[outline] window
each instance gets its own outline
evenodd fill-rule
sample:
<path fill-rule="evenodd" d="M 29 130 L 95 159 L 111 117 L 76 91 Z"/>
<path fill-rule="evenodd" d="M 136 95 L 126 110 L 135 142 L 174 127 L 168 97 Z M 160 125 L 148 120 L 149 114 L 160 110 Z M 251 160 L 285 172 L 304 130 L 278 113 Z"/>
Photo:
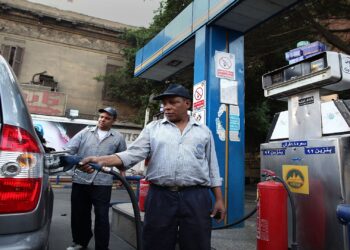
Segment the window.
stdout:
<path fill-rule="evenodd" d="M 107 76 L 116 72 L 121 67 L 113 64 L 107 64 L 106 66 L 106 70 L 105 75 Z M 105 79 L 104 84 L 102 91 L 102 96 L 103 100 L 108 100 L 111 98 L 108 96 L 109 80 L 107 79 Z"/>
<path fill-rule="evenodd" d="M 19 76 L 22 60 L 23 56 L 24 48 L 16 46 L 8 45 L 4 45 L 4 43 L 1 47 L 1 53 L 11 66 L 16 76 Z"/>

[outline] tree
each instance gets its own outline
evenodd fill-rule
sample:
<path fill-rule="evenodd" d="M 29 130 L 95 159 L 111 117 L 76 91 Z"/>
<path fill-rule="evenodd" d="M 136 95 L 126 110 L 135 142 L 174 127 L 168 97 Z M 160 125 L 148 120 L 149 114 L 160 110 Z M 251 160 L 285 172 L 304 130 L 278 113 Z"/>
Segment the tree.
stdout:
<path fill-rule="evenodd" d="M 158 33 L 178 14 L 189 4 L 193 1 L 191 0 L 179 0 L 175 1 L 167 0 L 162 0 L 158 9 L 149 28 L 130 29 L 125 31 L 121 38 L 125 39 L 130 46 L 123 50 L 126 63 L 125 67 L 112 74 L 97 77 L 97 80 L 106 82 L 107 92 L 108 99 L 117 99 L 133 107 L 138 107 L 138 112 L 137 119 L 133 122 L 143 123 L 144 113 L 147 106 L 151 107 L 152 114 L 159 112 L 159 108 L 157 104 L 149 103 L 150 96 L 160 92 L 165 89 L 169 82 L 157 82 L 150 80 L 134 77 L 135 54 L 141 48 Z"/>

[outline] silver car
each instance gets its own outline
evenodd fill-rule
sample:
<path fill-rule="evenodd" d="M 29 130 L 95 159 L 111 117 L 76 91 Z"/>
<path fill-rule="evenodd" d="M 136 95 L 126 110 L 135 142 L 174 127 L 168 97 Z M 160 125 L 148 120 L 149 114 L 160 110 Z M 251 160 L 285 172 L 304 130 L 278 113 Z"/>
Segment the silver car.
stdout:
<path fill-rule="evenodd" d="M 0 249 L 12 250 L 19 249 L 48 249 L 48 243 L 53 204 L 53 193 L 49 181 L 48 175 L 45 170 L 44 157 L 44 150 L 38 138 L 33 126 L 31 118 L 15 77 L 10 67 L 1 55 L 0 57 L 0 165 Z"/>

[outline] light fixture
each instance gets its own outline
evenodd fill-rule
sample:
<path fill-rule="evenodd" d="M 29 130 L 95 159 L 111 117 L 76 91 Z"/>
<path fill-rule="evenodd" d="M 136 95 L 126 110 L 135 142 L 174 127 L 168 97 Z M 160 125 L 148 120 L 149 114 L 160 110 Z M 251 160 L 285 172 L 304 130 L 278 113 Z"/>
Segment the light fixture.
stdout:
<path fill-rule="evenodd" d="M 174 59 L 176 60 L 173 60 L 167 63 L 167 65 L 172 67 L 176 67 L 182 63 L 182 61 L 178 60 Z"/>
<path fill-rule="evenodd" d="M 78 117 L 79 115 L 79 110 L 74 109 L 70 109 L 68 114 L 69 118 L 74 119 Z"/>

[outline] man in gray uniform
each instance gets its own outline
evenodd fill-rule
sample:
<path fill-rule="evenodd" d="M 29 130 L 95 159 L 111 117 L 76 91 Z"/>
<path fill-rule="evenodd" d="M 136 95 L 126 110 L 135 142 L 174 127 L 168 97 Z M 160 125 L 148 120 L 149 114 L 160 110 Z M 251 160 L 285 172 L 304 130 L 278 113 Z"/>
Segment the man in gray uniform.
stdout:
<path fill-rule="evenodd" d="M 113 179 L 111 175 L 100 172 L 96 172 L 91 174 L 75 169 L 72 179 L 71 208 L 71 227 L 73 240 L 73 244 L 66 250 L 82 249 L 86 248 L 92 236 L 92 225 L 91 214 L 92 206 L 94 206 L 95 220 L 94 230 L 95 240 L 95 250 L 108 250 L 110 229 L 109 224 L 109 208 Z M 65 147 L 72 154 L 83 157 L 94 156 L 98 156 L 112 154 L 126 150 L 126 143 L 124 137 L 118 132 L 111 128 L 117 117 L 117 113 L 115 109 L 111 107 L 98 110 L 100 113 L 97 126 L 90 128 L 85 128 L 73 137 Z"/>
<path fill-rule="evenodd" d="M 174 249 L 178 238 L 180 249 L 193 250 L 210 250 L 211 230 L 211 218 L 220 213 L 218 221 L 223 220 L 226 214 L 220 186 L 222 182 L 220 175 L 212 134 L 208 127 L 199 123 L 186 113 L 191 106 L 191 96 L 186 88 L 177 84 L 171 84 L 165 92 L 154 98 L 163 102 L 165 119 L 154 121 L 147 125 L 133 144 L 131 144 L 127 151 L 108 156 L 85 158 L 81 163 L 95 162 L 103 166 L 116 166 L 121 169 L 130 167 L 134 164 L 150 156 L 146 176 L 151 183 L 145 205 L 145 215 L 143 229 L 143 244 L 145 250 L 169 250 Z M 215 203 L 212 207 L 209 189 L 215 195 Z M 88 172 L 94 171 L 87 164 L 81 168 Z"/>

